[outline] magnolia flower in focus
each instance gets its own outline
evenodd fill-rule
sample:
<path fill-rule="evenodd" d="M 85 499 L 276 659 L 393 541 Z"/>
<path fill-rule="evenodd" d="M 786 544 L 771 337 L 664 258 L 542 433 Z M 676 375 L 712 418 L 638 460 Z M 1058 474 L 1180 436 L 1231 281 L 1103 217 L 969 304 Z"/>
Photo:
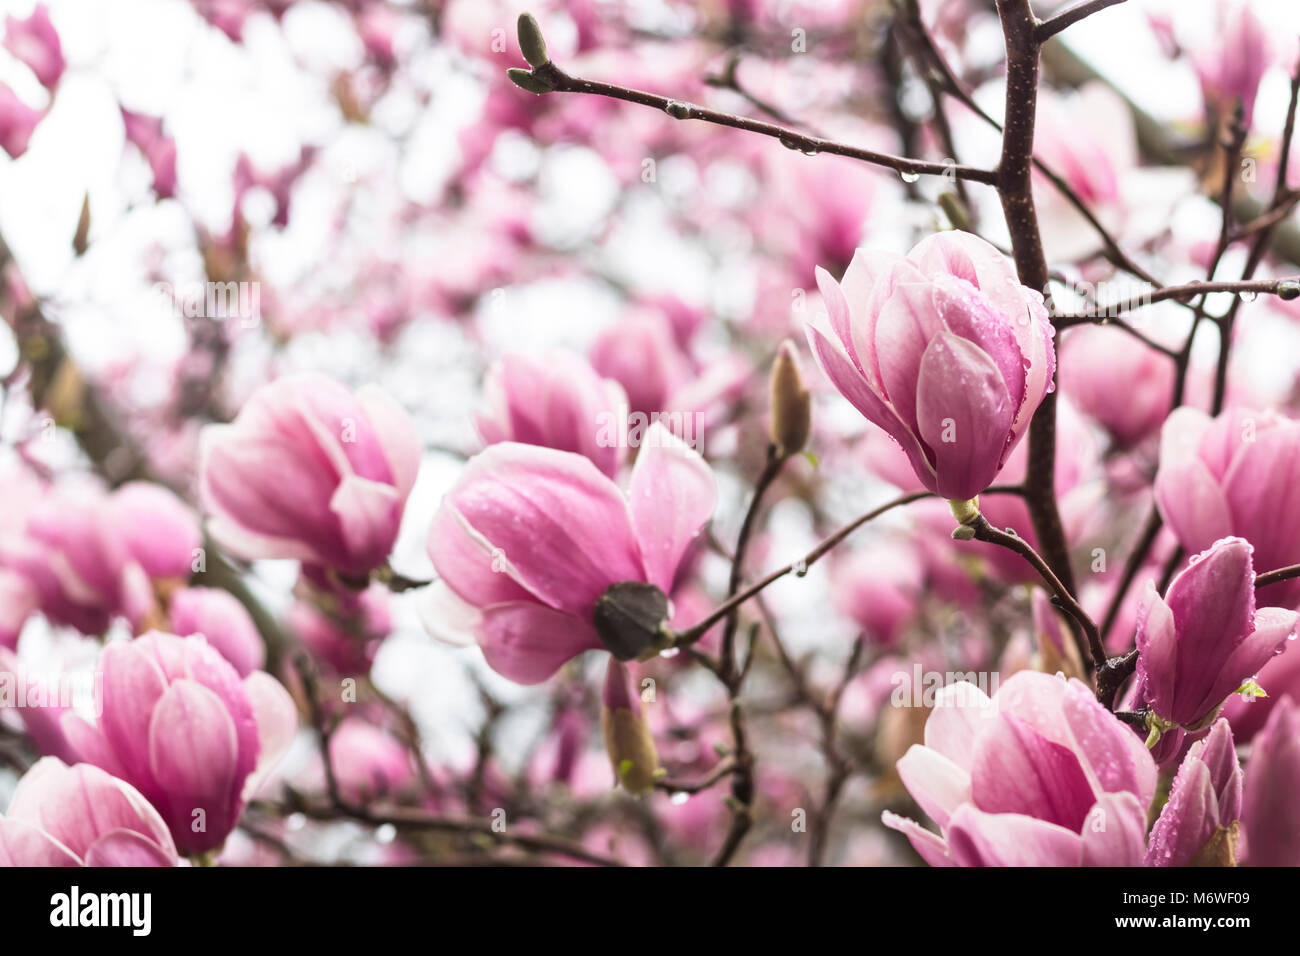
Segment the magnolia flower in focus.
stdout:
<path fill-rule="evenodd" d="M 1055 361 L 1053 334 L 1041 293 L 1020 285 L 1008 260 L 986 241 L 966 232 L 946 232 L 924 239 L 906 256 L 859 250 L 839 284 L 820 268 L 816 275 L 829 315 L 829 328 L 811 322 L 806 329 L 814 356 L 835 387 L 867 418 L 886 431 L 903 449 L 923 487 L 954 502 L 971 500 L 990 484 L 1025 431 L 1035 410 L 1052 385 Z"/>
<path fill-rule="evenodd" d="M 896 767 L 911 796 L 940 827 L 939 835 L 908 819 L 886 811 L 883 823 L 905 834 L 919 854 L 932 865 L 985 866 L 1129 866 L 1142 864 L 1145 851 L 1146 813 L 1156 789 L 1156 765 L 1135 734 L 1100 705 L 1084 683 L 1023 670 L 1006 680 L 992 700 L 971 683 L 961 682 L 943 688 L 925 725 L 925 744 L 911 746 Z"/>
<path fill-rule="evenodd" d="M 531 685 L 546 679 L 563 663 L 583 651 L 606 648 L 625 661 L 653 649 L 671 612 L 668 601 L 679 565 L 714 509 L 716 496 L 713 474 L 700 456 L 658 423 L 649 428 L 625 493 L 583 456 L 513 442 L 494 445 L 473 458 L 445 497 L 429 531 L 428 549 L 440 580 L 430 588 L 424 621 L 435 636 L 452 641 L 476 639 L 492 669 L 515 682 Z"/>
<path fill-rule="evenodd" d="M 1213 726 L 1208 735 L 1192 744 L 1174 779 L 1167 802 L 1151 831 L 1146 863 L 1153 866 L 1234 865 L 1242 803 L 1242 772 L 1238 762 L 1231 730 L 1226 720 L 1219 719 Z"/>
<path fill-rule="evenodd" d="M 246 802 L 281 756 L 297 729 L 297 712 L 287 692 L 276 680 L 260 670 L 241 680 L 232 666 L 202 638 L 152 632 L 128 642 L 111 643 L 102 654 L 102 714 L 96 727 L 73 715 L 63 717 L 63 731 L 85 760 L 134 785 L 151 802 L 165 820 L 178 849 L 187 854 L 205 853 L 219 848 L 238 821 Z"/>
<path fill-rule="evenodd" d="M 1297 613 L 1277 607 L 1256 608 L 1251 544 L 1239 538 L 1225 538 L 1190 560 L 1189 566 L 1173 579 L 1163 599 L 1149 580 L 1138 614 L 1136 641 L 1138 650 L 1137 673 L 1140 695 L 1152 712 L 1155 732 L 1173 726 L 1195 731 L 1213 720 L 1225 698 L 1239 689 L 1296 635 Z"/>
<path fill-rule="evenodd" d="M 484 385 L 486 407 L 476 415 L 476 425 L 486 444 L 510 441 L 558 449 L 587 456 L 606 476 L 615 477 L 623 456 L 628 413 L 627 398 L 618 382 L 600 377 L 585 359 L 572 353 L 557 350 L 538 360 L 520 355 L 508 355 L 490 367 Z"/>
<path fill-rule="evenodd" d="M 46 757 L 36 762 L 18 782 L 6 815 L 0 817 L 0 866 L 120 866 L 133 867 L 176 866 L 179 858 L 173 840 L 157 811 L 134 787 L 92 765 L 80 763 L 70 767 L 55 757 Z"/>
<path fill-rule="evenodd" d="M 363 577 L 385 563 L 396 539 L 405 503 L 415 480 L 422 448 L 412 420 L 383 391 L 368 386 L 353 393 L 339 383 L 315 372 L 284 377 L 257 390 L 230 425 L 209 425 L 202 432 L 200 454 L 200 493 L 213 536 L 228 549 L 246 559 L 289 558 L 320 564 L 348 577 Z"/>

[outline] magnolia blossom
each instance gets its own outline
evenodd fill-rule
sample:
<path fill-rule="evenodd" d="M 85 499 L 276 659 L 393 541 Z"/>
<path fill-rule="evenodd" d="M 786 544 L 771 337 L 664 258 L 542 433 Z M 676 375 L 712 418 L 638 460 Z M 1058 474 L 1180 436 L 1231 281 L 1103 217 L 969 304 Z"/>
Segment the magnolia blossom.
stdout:
<path fill-rule="evenodd" d="M 614 478 L 623 457 L 628 410 L 626 394 L 616 381 L 601 378 L 580 355 L 557 350 L 539 359 L 509 354 L 491 367 L 484 382 L 485 406 L 475 418 L 478 429 L 486 444 L 511 441 L 578 453 L 587 457 L 605 474 Z"/>
<path fill-rule="evenodd" d="M 0 866 L 174 866 L 179 862 L 176 847 L 160 814 L 134 787 L 96 767 L 82 762 L 71 767 L 55 757 L 45 757 L 33 765 L 21 778 L 15 790 L 6 815 L 0 816 Z"/>
<path fill-rule="evenodd" d="M 1300 423 L 1273 413 L 1235 407 L 1212 419 L 1198 410 L 1182 407 L 1173 411 L 1162 428 L 1159 467 L 1155 481 L 1155 498 L 1163 517 L 1187 552 L 1205 551 L 1214 541 L 1234 534 L 1253 545 L 1255 566 L 1262 572 L 1300 562 L 1300 447 Z M 1289 606 L 1300 601 L 1300 586 L 1289 582 L 1271 586 L 1261 596 Z"/>
<path fill-rule="evenodd" d="M 1251 545 L 1240 538 L 1225 538 L 1190 560 L 1189 566 L 1172 581 L 1163 599 L 1149 580 L 1137 618 L 1137 674 L 1141 696 L 1162 722 L 1195 731 L 1214 717 L 1224 700 L 1257 672 L 1295 636 L 1298 615 L 1293 611 L 1271 607 L 1256 609 Z"/>
<path fill-rule="evenodd" d="M 925 725 L 925 745 L 913 745 L 897 764 L 898 773 L 917 803 L 941 827 L 939 835 L 908 819 L 886 812 L 883 823 L 905 834 L 919 854 L 932 865 L 987 866 L 1140 865 L 1145 853 L 1146 812 L 1156 789 L 1156 766 L 1139 738 L 1100 705 L 1084 683 L 1023 670 L 1006 680 L 992 700 L 971 683 L 961 682 L 943 688 Z"/>
<path fill-rule="evenodd" d="M 1149 866 L 1182 866 L 1200 863 L 1226 865 L 1233 863 L 1242 803 L 1242 775 L 1228 722 L 1221 719 L 1215 723 L 1206 737 L 1192 744 L 1174 779 L 1167 802 L 1151 831 L 1146 861 Z"/>
<path fill-rule="evenodd" d="M 103 634 L 115 616 L 123 616 L 135 628 L 150 620 L 157 607 L 153 584 L 183 580 L 190 575 L 201 539 L 197 518 L 175 495 L 158 485 L 132 481 L 110 494 L 97 483 L 70 478 L 47 489 L 25 508 L 25 522 L 9 534 L 0 535 L 0 564 L 27 584 L 35 606 L 51 620 L 90 634 Z"/>
<path fill-rule="evenodd" d="M 443 501 L 429 532 L 428 550 L 439 576 L 426 609 L 426 624 L 436 636 L 453 641 L 469 636 L 478 642 L 490 666 L 509 679 L 526 684 L 541 682 L 574 655 L 605 646 L 595 624 L 596 604 L 611 586 L 625 582 L 652 584 L 664 595 L 671 593 L 678 566 L 714 509 L 716 492 L 711 471 L 696 453 L 657 423 L 648 431 L 625 493 L 583 456 L 517 443 L 496 444 L 473 458 Z"/>
<path fill-rule="evenodd" d="M 922 485 L 946 499 L 973 499 L 993 481 L 1052 383 L 1055 360 L 1052 328 L 1040 293 L 1020 285 L 1010 264 L 992 245 L 966 232 L 947 232 L 924 239 L 906 256 L 859 250 L 839 284 L 820 268 L 816 277 L 829 313 L 829 329 L 812 322 L 806 328 L 813 354 L 832 383 L 864 415 L 901 445 Z"/>
<path fill-rule="evenodd" d="M 247 800 L 280 757 L 297 729 L 297 714 L 292 701 L 277 680 L 259 671 L 242 680 L 232 666 L 202 638 L 151 632 L 135 640 L 110 644 L 103 653 L 102 715 L 96 727 L 69 713 L 63 719 L 63 730 L 83 759 L 134 785 L 157 808 L 182 853 L 204 853 L 220 847 L 237 822 Z"/>
<path fill-rule="evenodd" d="M 422 448 L 414 425 L 403 410 L 376 387 L 364 387 L 354 394 L 338 382 L 316 373 L 301 373 L 264 385 L 248 400 L 232 424 L 206 426 L 200 441 L 200 492 L 213 535 L 230 550 L 247 559 L 292 558 L 320 564 L 350 576 L 363 576 L 386 562 L 398 532 L 404 506 L 416 478 Z"/>

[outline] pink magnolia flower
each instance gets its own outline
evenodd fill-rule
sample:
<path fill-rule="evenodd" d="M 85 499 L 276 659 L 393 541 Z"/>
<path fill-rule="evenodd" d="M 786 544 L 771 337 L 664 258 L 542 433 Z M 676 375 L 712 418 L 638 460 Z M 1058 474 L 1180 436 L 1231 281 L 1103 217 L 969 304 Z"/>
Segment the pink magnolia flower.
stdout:
<path fill-rule="evenodd" d="M 1206 858 L 1201 854 L 1235 850 L 1237 823 L 1241 815 L 1243 774 L 1238 762 L 1231 730 L 1226 720 L 1215 721 L 1208 735 L 1192 744 L 1173 781 L 1169 799 L 1150 833 L 1146 864 L 1154 866 L 1187 866 Z M 1215 836 L 1227 841 L 1227 846 L 1220 846 Z"/>
<path fill-rule="evenodd" d="M 141 482 L 128 483 L 110 494 L 94 482 L 70 479 L 44 489 L 42 496 L 28 507 L 23 531 L 0 540 L 0 562 L 29 583 L 41 611 L 51 620 L 91 634 L 102 634 L 115 616 L 124 616 L 134 627 L 144 623 L 156 606 L 151 582 L 188 578 L 201 536 L 196 518 L 176 496 L 160 486 Z"/>
<path fill-rule="evenodd" d="M 158 812 L 135 788 L 92 765 L 81 763 L 70 767 L 55 757 L 45 757 L 33 765 L 20 779 L 5 816 L 0 816 L 0 866 L 176 866 L 179 860 L 174 842 Z"/>
<path fill-rule="evenodd" d="M 152 172 L 154 190 L 160 198 L 170 198 L 175 195 L 176 181 L 177 148 L 174 139 L 164 134 L 162 119 L 121 109 L 126 139 L 141 151 Z"/>
<path fill-rule="evenodd" d="M 5 26 L 4 48 L 31 69 L 40 83 L 48 89 L 53 89 L 58 83 L 66 66 L 58 34 L 54 28 L 45 4 L 37 4 L 25 20 L 10 15 L 6 17 Z"/>
<path fill-rule="evenodd" d="M 1061 389 L 1081 410 L 1099 422 L 1121 447 L 1131 447 L 1160 430 L 1172 403 L 1175 368 L 1171 360 L 1119 329 L 1088 325 L 1069 332 L 1062 346 Z"/>
<path fill-rule="evenodd" d="M 1154 484 L 1157 506 L 1182 546 L 1190 553 L 1203 551 L 1220 538 L 1235 535 L 1247 539 L 1254 548 L 1255 564 L 1263 572 L 1300 562 L 1300 483 L 1294 479 L 1300 472 L 1300 423 L 1273 413 L 1234 407 L 1213 419 L 1198 410 L 1183 407 L 1173 411 L 1162 426 L 1159 466 Z M 1268 587 L 1260 598 L 1290 606 L 1300 601 L 1300 586 L 1286 582 Z"/>
<path fill-rule="evenodd" d="M 611 586 L 623 582 L 645 583 L 668 595 L 686 552 L 714 511 L 716 491 L 711 470 L 696 453 L 658 424 L 650 428 L 632 471 L 626 495 L 583 456 L 513 442 L 494 445 L 473 458 L 442 503 L 430 529 L 427 547 L 440 579 L 431 589 L 425 624 L 436 636 L 453 641 L 468 635 L 478 642 L 489 665 L 505 677 L 523 684 L 540 683 L 574 655 L 606 646 L 595 624 L 597 603 Z"/>
<path fill-rule="evenodd" d="M 591 363 L 599 374 L 620 383 L 625 391 L 631 411 L 647 415 L 668 410 L 670 397 L 690 376 L 689 362 L 675 340 L 669 320 L 662 313 L 649 309 L 639 308 L 631 311 L 597 337 L 590 350 Z"/>
<path fill-rule="evenodd" d="M 395 799 L 413 782 L 415 776 L 411 754 L 405 745 L 388 732 L 364 720 L 349 718 L 342 721 L 331 736 L 329 747 L 332 765 L 344 798 L 354 802 L 364 802 L 377 799 Z"/>
<path fill-rule="evenodd" d="M 14 159 L 18 159 L 26 152 L 31 137 L 36 127 L 45 116 L 45 111 L 34 109 L 22 102 L 6 84 L 0 82 L 0 148 Z"/>
<path fill-rule="evenodd" d="M 352 393 L 341 384 L 315 372 L 284 377 L 257 390 L 232 424 L 206 426 L 200 440 L 200 493 L 214 538 L 245 559 L 292 558 L 323 565 L 345 575 L 363 577 L 386 561 L 397 535 L 404 506 L 415 480 L 422 451 L 413 421 L 384 392 L 369 386 Z"/>
<path fill-rule="evenodd" d="M 816 277 L 829 313 L 829 330 L 811 322 L 806 329 L 813 354 L 832 383 L 860 412 L 900 443 L 923 487 L 954 501 L 972 499 L 992 483 L 1052 383 L 1055 361 L 1053 335 L 1041 294 L 1020 285 L 1010 264 L 992 245 L 966 232 L 946 232 L 924 239 L 906 256 L 859 250 L 839 284 L 820 268 Z"/>
<path fill-rule="evenodd" d="M 1289 696 L 1280 699 L 1261 733 L 1255 738 L 1246 768 L 1241 812 L 1245 841 L 1243 856 L 1249 864 L 1257 866 L 1300 866 L 1300 802 L 1295 798 L 1300 789 L 1300 709 Z"/>
<path fill-rule="evenodd" d="M 220 847 L 237 822 L 247 800 L 289 744 L 297 726 L 297 710 L 282 685 L 260 670 L 241 681 L 233 667 L 202 638 L 151 632 L 132 641 L 112 643 L 103 652 L 102 714 L 96 727 L 72 715 L 64 716 L 63 729 L 85 760 L 133 784 L 158 809 L 182 853 L 204 853 Z"/>
<path fill-rule="evenodd" d="M 194 587 L 181 589 L 171 596 L 168 607 L 168 615 L 171 631 L 181 636 L 202 635 L 235 669 L 242 679 L 265 665 L 266 648 L 254 622 L 245 607 L 229 592 L 214 588 Z"/>
<path fill-rule="evenodd" d="M 1271 607 L 1256 609 L 1251 544 L 1240 538 L 1224 538 L 1191 560 L 1189 566 L 1172 581 L 1163 600 L 1150 580 L 1138 613 L 1136 641 L 1139 654 L 1136 671 L 1141 695 L 1154 714 L 1166 724 L 1197 730 L 1213 719 L 1224 700 L 1263 667 L 1295 634 L 1298 615 L 1293 611 Z"/>
<path fill-rule="evenodd" d="M 1145 852 L 1146 812 L 1156 788 L 1156 766 L 1136 735 L 1101 706 L 1084 683 L 1023 670 L 1006 679 L 993 700 L 969 682 L 951 684 L 940 691 L 925 727 L 925 745 L 913 745 L 897 764 L 898 775 L 920 806 L 941 827 L 939 835 L 908 819 L 886 811 L 883 823 L 905 834 L 919 854 L 933 865 L 986 866 L 1139 865 Z"/>
<path fill-rule="evenodd" d="M 559 349 L 540 359 L 508 354 L 489 369 L 484 384 L 485 406 L 476 417 L 476 426 L 486 444 L 510 441 L 584 454 L 607 476 L 615 477 L 623 456 L 628 412 L 626 394 L 615 380 L 601 378 L 583 357 Z"/>

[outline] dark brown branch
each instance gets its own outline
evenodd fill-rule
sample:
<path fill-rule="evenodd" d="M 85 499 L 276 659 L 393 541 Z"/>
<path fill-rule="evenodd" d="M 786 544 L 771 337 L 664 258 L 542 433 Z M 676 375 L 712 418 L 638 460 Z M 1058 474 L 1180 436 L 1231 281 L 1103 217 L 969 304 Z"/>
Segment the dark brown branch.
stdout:
<path fill-rule="evenodd" d="M 772 137 L 788 148 L 809 155 L 823 153 L 839 155 L 895 170 L 901 174 L 947 176 L 993 185 L 996 180 L 994 171 L 946 163 L 928 162 L 865 149 L 830 140 L 764 121 L 735 115 L 639 90 L 570 76 L 553 63 L 549 62 L 533 69 L 532 76 L 556 92 L 604 96 L 658 109 L 675 119 L 684 120 L 692 119 Z"/>
<path fill-rule="evenodd" d="M 1066 612 L 1080 627 L 1084 640 L 1079 649 L 1084 660 L 1091 659 L 1093 666 L 1099 669 L 1106 661 L 1097 626 L 1044 559 L 1027 541 L 1018 535 L 996 529 L 981 515 L 969 526 L 974 532 L 974 539 L 1002 546 L 1022 556 L 1036 571 L 1052 591 L 1054 604 Z"/>
<path fill-rule="evenodd" d="M 1196 281 L 1147 291 L 1133 297 L 1081 313 L 1053 317 L 1053 324 L 1059 329 L 1087 323 L 1105 324 L 1113 317 L 1164 301 L 1186 301 L 1196 297 L 1215 293 L 1252 294 L 1271 294 L 1293 299 L 1300 294 L 1300 275 L 1272 279 L 1224 281 Z"/>

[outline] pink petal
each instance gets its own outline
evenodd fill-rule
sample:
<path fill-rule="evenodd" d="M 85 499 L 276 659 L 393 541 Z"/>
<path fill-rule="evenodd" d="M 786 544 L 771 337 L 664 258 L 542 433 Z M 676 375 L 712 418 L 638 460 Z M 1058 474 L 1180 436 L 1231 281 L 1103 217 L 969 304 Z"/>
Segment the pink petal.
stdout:
<path fill-rule="evenodd" d="M 658 422 L 647 433 L 632 473 L 628 494 L 631 517 L 647 575 L 646 580 L 656 585 L 667 594 L 671 593 L 677 569 L 684 555 L 712 515 L 716 504 L 716 485 L 711 471 L 699 454 L 673 435 Z"/>
<path fill-rule="evenodd" d="M 823 332 L 810 324 L 806 330 L 811 351 L 819 366 L 839 392 L 870 421 L 885 431 L 902 448 L 918 478 L 928 488 L 934 488 L 934 470 L 917 438 L 902 422 L 892 408 L 877 395 L 840 349 L 833 345 Z"/>
<path fill-rule="evenodd" d="M 1133 867 L 1142 865 L 1146 841 L 1146 806 L 1129 792 L 1107 794 L 1101 797 L 1087 815 L 1081 835 L 1082 847 L 1081 866 Z"/>
<path fill-rule="evenodd" d="M 645 580 L 645 572 L 633 532 L 628 506 L 619 489 L 584 456 L 516 443 L 500 443 L 489 448 L 470 461 L 454 489 L 448 494 L 445 506 L 453 506 L 485 543 L 500 550 L 504 565 L 521 585 L 551 606 L 588 618 L 598 598 L 612 582 Z M 475 601 L 462 585 L 483 583 L 481 572 L 465 583 L 457 568 L 445 562 L 436 542 L 431 553 L 440 576 L 466 600 Z"/>
<path fill-rule="evenodd" d="M 950 759 L 927 747 L 912 745 L 896 765 L 896 769 L 905 787 L 923 811 L 941 827 L 947 824 L 950 816 L 958 807 L 971 800 L 971 774 Z"/>
<path fill-rule="evenodd" d="M 905 818 L 885 810 L 882 814 L 882 823 L 887 827 L 903 833 L 917 852 L 930 866 L 954 866 L 954 861 L 948 856 L 946 843 L 942 837 L 926 829 L 911 819 Z"/>
<path fill-rule="evenodd" d="M 1080 865 L 1082 849 L 1079 834 L 1045 821 L 1013 813 L 985 813 L 968 804 L 962 807 L 955 813 L 945 834 L 951 856 L 960 866 L 1055 867 Z"/>
<path fill-rule="evenodd" d="M 934 336 L 922 359 L 917 387 L 917 417 L 919 432 L 935 459 L 936 493 L 946 498 L 964 500 L 975 497 L 994 480 L 1004 461 L 1015 413 L 1000 372 L 988 354 L 966 340 L 946 331 Z"/>
<path fill-rule="evenodd" d="M 602 648 L 602 644 L 593 627 L 570 614 L 529 602 L 494 605 L 483 610 L 479 640 L 487 663 L 502 676 L 521 684 L 534 684 L 546 680 L 561 666 L 579 653 Z"/>
<path fill-rule="evenodd" d="M 173 849 L 165 849 L 138 833 L 127 830 L 117 830 L 109 833 L 100 838 L 90 847 L 86 857 L 86 865 L 92 867 L 172 867 L 178 864 L 178 856 Z"/>

